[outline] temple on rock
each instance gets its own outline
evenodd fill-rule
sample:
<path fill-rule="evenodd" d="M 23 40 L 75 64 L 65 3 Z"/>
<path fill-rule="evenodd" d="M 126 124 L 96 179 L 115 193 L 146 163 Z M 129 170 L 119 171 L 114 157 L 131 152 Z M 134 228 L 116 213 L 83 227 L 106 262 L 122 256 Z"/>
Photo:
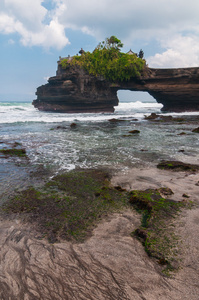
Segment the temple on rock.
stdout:
<path fill-rule="evenodd" d="M 48 83 L 37 88 L 37 99 L 33 101 L 33 105 L 40 110 L 47 111 L 51 111 L 71 113 L 86 112 L 114 112 L 114 107 L 118 105 L 117 90 L 146 91 L 155 98 L 157 102 L 163 104 L 163 111 L 183 112 L 184 111 L 199 111 L 199 67 L 191 68 L 161 69 L 147 68 L 143 74 L 136 78 L 132 78 L 128 81 L 116 82 L 111 82 L 100 76 L 92 76 L 81 67 L 68 64 L 67 69 L 62 67 L 61 62 L 64 58 L 59 57 L 58 66 L 56 76 L 49 78 Z M 72 57 L 68 56 L 67 59 L 72 61 Z"/>

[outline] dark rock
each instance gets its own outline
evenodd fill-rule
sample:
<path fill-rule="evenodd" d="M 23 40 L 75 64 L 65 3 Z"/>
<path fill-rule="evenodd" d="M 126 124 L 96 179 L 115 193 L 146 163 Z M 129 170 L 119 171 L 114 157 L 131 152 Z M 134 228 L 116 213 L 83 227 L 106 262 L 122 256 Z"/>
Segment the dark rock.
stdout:
<path fill-rule="evenodd" d="M 145 116 L 145 119 L 148 120 L 153 120 L 158 118 L 158 115 L 155 113 L 151 113 L 151 115 L 147 116 Z"/>
<path fill-rule="evenodd" d="M 178 161 L 163 161 L 157 165 L 157 168 L 161 169 L 177 171 L 192 171 L 194 172 L 199 171 L 199 165 L 197 165 L 185 163 Z"/>
<path fill-rule="evenodd" d="M 160 69 L 147 68 L 145 72 L 138 78 L 132 78 L 125 82 L 110 83 L 101 76 L 98 77 L 90 75 L 78 66 L 69 65 L 66 69 L 62 69 L 61 62 L 59 61 L 56 76 L 49 78 L 48 83 L 37 88 L 37 99 L 33 101 L 33 105 L 40 110 L 48 111 L 72 113 L 89 112 L 114 112 L 114 106 L 118 105 L 117 91 L 122 89 L 134 91 L 146 91 L 155 98 L 157 102 L 163 104 L 162 111 L 174 111 L 178 112 L 189 111 L 199 111 L 199 68 Z M 155 113 L 151 119 L 156 118 Z"/>
<path fill-rule="evenodd" d="M 144 195 L 149 193 L 151 198 L 155 195 L 156 191 L 154 190 L 149 190 L 151 189 L 144 191 L 141 194 L 140 192 L 135 190 L 130 192 L 130 197 L 129 202 L 134 205 L 135 205 L 140 209 L 145 209 L 149 212 L 151 212 L 153 207 L 153 203 L 149 201 L 147 197 Z"/>
<path fill-rule="evenodd" d="M 125 120 L 113 118 L 108 120 L 108 121 L 112 123 L 115 123 L 125 121 Z"/>
<path fill-rule="evenodd" d="M 199 127 L 194 129 L 193 128 L 192 132 L 197 133 L 199 133 Z"/>
<path fill-rule="evenodd" d="M 183 194 L 182 197 L 186 198 L 190 198 L 187 194 Z"/>
<path fill-rule="evenodd" d="M 9 149 L 0 149 L 0 154 L 6 155 L 4 156 L 6 157 L 15 156 L 22 157 L 26 157 L 26 150 L 23 148 L 19 149 L 13 148 Z"/>
<path fill-rule="evenodd" d="M 120 186 L 115 186 L 114 188 L 119 191 L 122 192 L 126 191 L 126 189 L 125 189 Z"/>
<path fill-rule="evenodd" d="M 158 115 L 155 113 L 151 113 L 151 115 L 147 116 L 145 116 L 146 121 L 147 120 L 151 120 L 160 121 L 169 122 L 173 121 L 174 122 L 182 122 L 186 120 L 182 118 L 175 118 L 171 116 L 159 115 Z"/>
<path fill-rule="evenodd" d="M 135 230 L 134 233 L 136 236 L 144 240 L 145 242 L 147 238 L 147 231 L 139 228 Z"/>
<path fill-rule="evenodd" d="M 183 118 L 178 118 L 180 117 L 176 118 L 172 118 L 173 121 L 178 122 L 184 122 L 186 120 Z"/>
<path fill-rule="evenodd" d="M 182 132 L 177 135 L 186 135 L 186 133 L 184 132 Z"/>
<path fill-rule="evenodd" d="M 141 132 L 138 130 L 132 130 L 130 131 L 129 132 L 129 133 L 134 134 L 139 134 Z"/>
<path fill-rule="evenodd" d="M 13 147 L 14 148 L 23 146 L 22 145 L 22 144 L 18 142 L 14 142 Z"/>
<path fill-rule="evenodd" d="M 159 264 L 162 265 L 167 265 L 168 263 L 168 261 L 164 258 L 160 258 L 158 261 Z"/>
<path fill-rule="evenodd" d="M 59 125 L 60 126 L 58 126 L 54 129 L 65 129 L 63 130 L 67 129 L 67 127 Z"/>
<path fill-rule="evenodd" d="M 77 124 L 75 123 L 71 123 L 70 125 L 70 129 L 71 127 L 72 129 L 77 127 Z"/>
<path fill-rule="evenodd" d="M 169 196 L 173 194 L 174 194 L 172 190 L 169 188 L 161 187 L 163 188 L 160 188 L 157 190 L 160 194 L 162 196 Z"/>
<path fill-rule="evenodd" d="M 160 119 L 167 122 L 172 121 L 175 119 L 171 116 L 166 116 L 160 115 Z"/>

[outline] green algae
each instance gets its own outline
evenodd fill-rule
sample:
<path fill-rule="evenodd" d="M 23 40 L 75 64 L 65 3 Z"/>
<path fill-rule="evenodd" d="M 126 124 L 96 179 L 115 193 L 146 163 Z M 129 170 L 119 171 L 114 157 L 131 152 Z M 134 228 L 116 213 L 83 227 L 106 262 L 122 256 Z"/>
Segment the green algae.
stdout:
<path fill-rule="evenodd" d="M 192 164 L 186 163 L 184 163 L 180 161 L 161 161 L 157 166 L 157 168 L 165 170 L 182 171 L 187 171 L 194 172 L 199 171 L 199 165 Z"/>
<path fill-rule="evenodd" d="M 6 156 L 14 156 L 25 157 L 26 155 L 26 150 L 24 149 L 17 149 L 13 148 L 11 149 L 0 149 L 0 153 L 1 153 Z"/>
<path fill-rule="evenodd" d="M 78 241 L 84 240 L 91 232 L 95 223 L 108 213 L 118 211 L 128 205 L 128 197 L 126 192 L 120 191 L 110 186 L 108 176 L 104 171 L 90 170 L 73 171 L 56 176 L 50 181 L 40 190 L 31 187 L 19 193 L 7 203 L 3 207 L 5 213 L 19 213 L 25 216 L 27 220 L 36 224 L 40 232 L 51 242 L 55 242 L 62 239 Z"/>
<path fill-rule="evenodd" d="M 141 226 L 134 231 L 133 235 L 141 240 L 148 255 L 158 260 L 158 264 L 166 266 L 163 271 L 167 276 L 170 270 L 177 269 L 178 265 L 178 251 L 180 244 L 180 240 L 179 236 L 175 233 L 175 219 L 183 207 L 187 206 L 186 202 L 177 202 L 170 199 L 166 199 L 161 195 L 164 190 L 152 189 L 148 189 L 144 191 L 135 190 L 130 192 L 130 203 L 136 208 L 138 212 L 142 214 Z M 168 191 L 165 190 L 165 192 L 168 196 Z M 169 193 L 172 194 L 172 191 Z"/>

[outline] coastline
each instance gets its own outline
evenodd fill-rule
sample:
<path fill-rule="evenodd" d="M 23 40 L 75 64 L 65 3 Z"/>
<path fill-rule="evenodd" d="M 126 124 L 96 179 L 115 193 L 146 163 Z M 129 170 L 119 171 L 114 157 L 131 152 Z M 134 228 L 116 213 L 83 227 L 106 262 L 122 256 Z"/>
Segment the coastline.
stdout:
<path fill-rule="evenodd" d="M 171 196 L 176 200 L 182 200 L 185 193 L 197 204 L 190 210 L 184 210 L 176 219 L 175 229 L 181 237 L 182 241 L 180 269 L 169 277 L 165 277 L 161 272 L 161 268 L 153 258 L 148 257 L 141 243 L 136 238 L 132 238 L 131 233 L 140 225 L 140 215 L 135 211 L 126 209 L 118 213 L 111 214 L 101 220 L 93 230 L 91 236 L 82 243 L 74 243 L 67 241 L 51 244 L 40 236 L 33 226 L 17 218 L 6 219 L 1 218 L 0 229 L 1 259 L 1 290 L 0 294 L 2 299 L 84 299 L 145 299 L 149 300 L 158 299 L 188 299 L 197 300 L 199 291 L 197 276 L 199 268 L 199 217 L 198 198 L 197 194 L 199 178 L 199 173 L 175 172 L 155 168 L 134 168 L 128 171 L 113 174 L 111 181 L 113 186 L 118 185 L 129 190 L 166 187 L 170 187 L 175 194 Z"/>
<path fill-rule="evenodd" d="M 51 239 L 51 243 L 39 230 L 33 218 L 31 222 L 19 212 L 0 216 L 0 257 L 1 261 L 0 284 L 0 299 L 37 299 L 62 299 L 121 300 L 186 299 L 198 300 L 199 288 L 198 282 L 199 260 L 199 221 L 198 194 L 199 172 L 177 172 L 157 169 L 157 164 L 163 159 L 172 159 L 198 164 L 198 134 L 191 131 L 199 125 L 197 115 L 174 119 L 167 115 L 155 115 L 155 120 L 143 120 L 135 119 L 135 111 L 128 110 L 129 103 L 123 103 L 120 114 L 110 121 L 113 116 L 105 115 L 79 116 L 83 119 L 79 121 L 74 116 L 66 122 L 55 114 L 43 114 L 28 109 L 23 111 L 26 122 L 20 124 L 21 111 L 12 107 L 10 111 L 13 115 L 11 125 L 1 126 L 2 137 L 1 148 L 25 148 L 28 157 L 16 157 L 1 158 L 0 197 L 6 201 L 12 198 L 18 190 L 20 192 L 33 186 L 38 190 L 57 174 L 66 172 L 67 168 L 75 165 L 77 170 L 82 168 L 98 170 L 100 166 L 111 174 L 110 180 L 113 187 L 117 186 L 128 191 L 167 188 L 171 189 L 173 193 L 170 198 L 181 203 L 193 201 L 194 205 L 191 209 L 183 209 L 174 219 L 174 230 L 180 241 L 178 269 L 168 275 L 162 272 L 164 266 L 158 263 L 158 258 L 149 257 L 140 241 L 133 234 L 140 226 L 142 216 L 134 209 L 125 207 L 118 211 L 105 214 L 97 220 L 84 241 L 58 240 Z M 136 129 L 141 131 L 137 136 L 128 132 Z M 70 126 L 72 121 L 77 124 L 74 129 Z M 128 111 L 127 115 L 122 111 Z M 150 112 L 155 110 L 150 108 Z"/>

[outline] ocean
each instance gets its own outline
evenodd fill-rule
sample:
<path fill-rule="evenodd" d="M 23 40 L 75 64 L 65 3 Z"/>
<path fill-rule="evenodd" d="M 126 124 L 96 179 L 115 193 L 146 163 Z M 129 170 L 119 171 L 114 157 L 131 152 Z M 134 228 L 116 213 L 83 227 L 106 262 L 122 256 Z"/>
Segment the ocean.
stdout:
<path fill-rule="evenodd" d="M 53 174 L 78 168 L 94 168 L 101 167 L 109 168 L 115 171 L 125 170 L 134 167 L 142 167 L 155 166 L 159 161 L 171 159 L 192 163 L 199 163 L 199 134 L 191 132 L 193 129 L 199 126 L 199 112 L 187 113 L 164 113 L 164 115 L 171 115 L 174 117 L 181 117 L 185 118 L 185 122 L 169 122 L 165 121 L 157 122 L 147 120 L 144 118 L 152 113 L 161 114 L 161 109 L 162 105 L 152 101 L 133 101 L 124 99 L 119 104 L 114 113 L 90 113 L 70 114 L 62 113 L 42 112 L 35 109 L 31 103 L 19 102 L 0 102 L 0 149 L 10 148 L 15 142 L 20 143 L 21 147 L 25 148 L 28 156 L 29 166 L 42 166 L 47 169 Z M 6 191 L 10 188 L 11 184 L 16 187 L 21 185 L 26 178 L 26 171 L 19 158 L 6 158 L 0 155 L 0 189 Z M 140 134 L 128 134 L 132 130 L 139 130 Z M 119 121 L 111 123 L 110 119 L 118 119 Z M 75 123 L 76 127 L 70 127 L 71 123 Z"/>

